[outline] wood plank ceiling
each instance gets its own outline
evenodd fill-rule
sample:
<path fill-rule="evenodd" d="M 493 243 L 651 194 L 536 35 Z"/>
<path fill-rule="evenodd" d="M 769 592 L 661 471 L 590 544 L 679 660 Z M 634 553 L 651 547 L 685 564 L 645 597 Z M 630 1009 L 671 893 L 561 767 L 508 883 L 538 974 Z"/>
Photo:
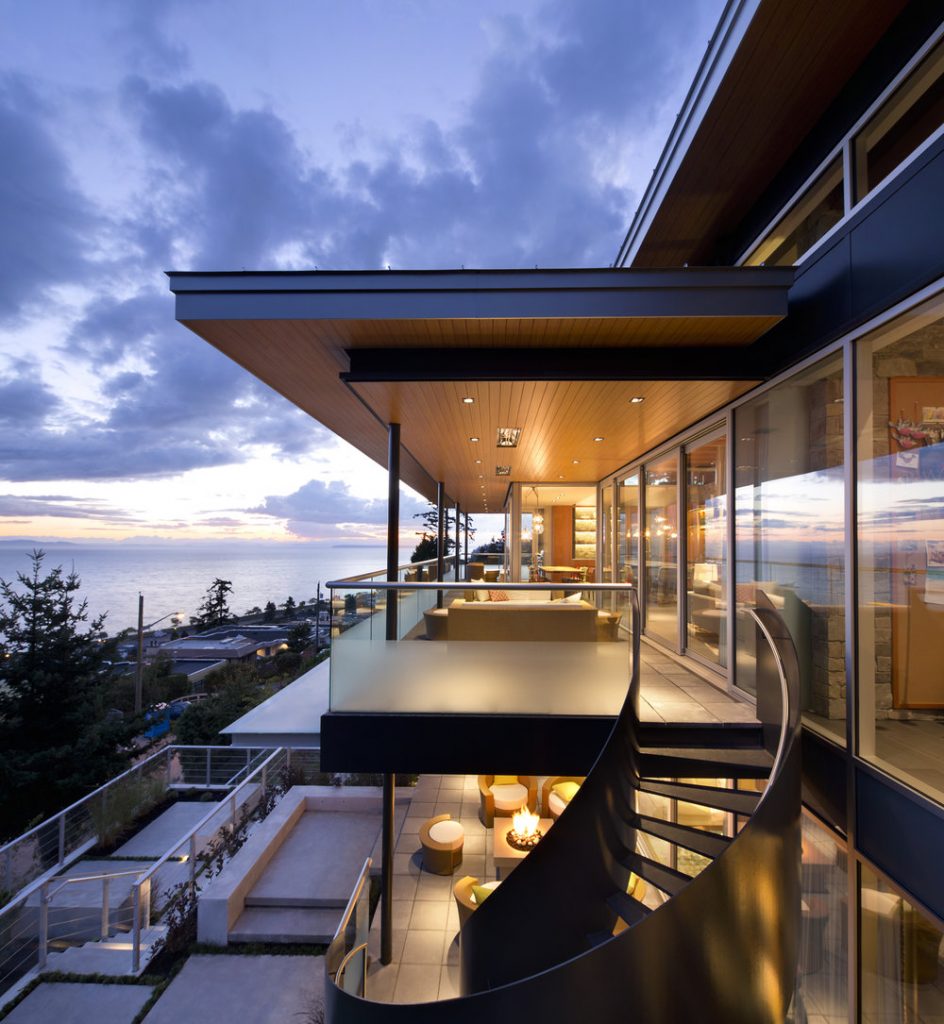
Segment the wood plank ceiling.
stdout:
<path fill-rule="evenodd" d="M 386 466 L 386 422 L 400 422 L 402 443 L 401 478 L 431 501 L 435 496 L 435 481 L 444 480 L 448 496 L 472 511 L 500 511 L 509 480 L 593 482 L 745 392 L 754 382 L 709 381 L 653 382 L 597 381 L 429 382 L 342 384 L 338 374 L 348 369 L 347 349 L 354 335 L 364 344 L 378 344 L 375 322 L 343 321 L 344 331 L 333 321 L 285 320 L 193 320 L 184 323 L 279 393 L 380 464 Z M 498 427 L 521 427 L 521 442 L 516 450 L 495 447 Z M 418 334 L 424 322 L 395 322 L 397 339 Z M 565 337 L 571 347 L 580 344 L 580 330 L 563 334 L 556 323 L 544 332 Z M 688 343 L 704 325 L 690 322 L 687 332 L 675 332 Z M 496 465 L 511 465 L 511 477 L 496 476 Z M 733 329 L 725 338 L 739 338 L 732 350 L 736 352 L 745 334 Z M 458 325 L 454 337 L 454 345 L 466 347 Z M 521 335 L 509 333 L 509 340 L 520 346 Z M 458 321 L 464 331 L 477 322 Z M 535 348 L 535 368 L 539 368 L 540 350 Z M 534 337 L 540 328 L 532 323 L 528 328 Z M 630 404 L 633 396 L 644 397 L 643 403 Z M 600 332 L 592 333 L 601 348 Z"/>

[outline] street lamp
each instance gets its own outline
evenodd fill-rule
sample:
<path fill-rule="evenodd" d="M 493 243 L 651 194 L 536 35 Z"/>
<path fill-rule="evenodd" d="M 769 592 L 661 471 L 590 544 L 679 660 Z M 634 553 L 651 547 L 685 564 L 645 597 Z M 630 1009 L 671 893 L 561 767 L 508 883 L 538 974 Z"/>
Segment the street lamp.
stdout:
<path fill-rule="evenodd" d="M 143 621 L 144 613 L 144 601 L 143 594 L 139 593 L 138 623 L 137 634 L 137 656 L 135 674 L 134 712 L 138 715 L 142 710 L 143 682 L 143 642 L 145 629 L 150 629 L 169 618 L 182 618 L 184 613 L 175 611 L 165 615 L 146 626 Z"/>

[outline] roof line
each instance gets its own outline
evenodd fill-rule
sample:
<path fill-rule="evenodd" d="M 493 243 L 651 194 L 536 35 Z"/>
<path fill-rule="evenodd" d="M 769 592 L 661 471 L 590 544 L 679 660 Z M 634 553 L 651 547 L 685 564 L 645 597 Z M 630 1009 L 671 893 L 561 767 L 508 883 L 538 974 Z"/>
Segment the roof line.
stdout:
<path fill-rule="evenodd" d="M 616 257 L 615 266 L 624 269 L 632 262 L 679 167 L 756 12 L 764 0 L 728 0 L 687 93 L 662 152 Z"/>

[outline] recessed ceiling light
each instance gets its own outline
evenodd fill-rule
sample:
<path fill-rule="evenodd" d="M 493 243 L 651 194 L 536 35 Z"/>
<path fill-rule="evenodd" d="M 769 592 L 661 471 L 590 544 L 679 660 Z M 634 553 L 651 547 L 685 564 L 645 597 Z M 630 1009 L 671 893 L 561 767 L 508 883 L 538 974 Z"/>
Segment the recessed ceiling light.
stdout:
<path fill-rule="evenodd" d="M 644 396 L 633 396 L 629 401 L 630 404 L 639 404 L 645 401 Z"/>
<path fill-rule="evenodd" d="M 470 436 L 469 439 L 470 442 L 475 443 L 479 442 L 480 438 L 477 436 Z"/>
<path fill-rule="evenodd" d="M 602 436 L 597 436 L 593 438 L 594 442 L 599 443 L 603 442 L 606 439 Z"/>
<path fill-rule="evenodd" d="M 479 474 L 479 479 L 484 479 L 484 475 L 483 474 Z"/>
<path fill-rule="evenodd" d="M 481 459 L 477 459 L 473 461 L 476 463 L 474 464 L 478 465 L 482 464 L 482 460 Z"/>
<path fill-rule="evenodd" d="M 563 475 L 559 475 L 558 478 L 559 480 L 563 480 L 564 478 L 564 476 Z"/>
<path fill-rule="evenodd" d="M 573 465 L 577 465 L 579 464 L 579 460 L 577 459 L 573 459 L 572 462 Z"/>
<path fill-rule="evenodd" d="M 474 403 L 475 399 L 471 396 L 467 396 L 462 399 L 463 404 L 470 405 Z"/>

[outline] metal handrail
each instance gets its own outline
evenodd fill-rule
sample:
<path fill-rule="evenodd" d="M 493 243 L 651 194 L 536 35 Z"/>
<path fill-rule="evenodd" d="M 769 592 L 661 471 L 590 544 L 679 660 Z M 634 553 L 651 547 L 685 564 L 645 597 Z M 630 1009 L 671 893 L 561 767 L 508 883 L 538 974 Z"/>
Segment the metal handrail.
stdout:
<path fill-rule="evenodd" d="M 335 974 L 336 983 L 343 988 L 343 984 L 344 975 L 349 963 L 358 953 L 362 953 L 365 958 L 364 970 L 362 974 L 360 987 L 361 991 L 358 993 L 361 998 L 367 998 L 367 969 L 366 960 L 368 943 L 364 942 L 356 945 L 349 951 L 340 964 Z"/>
<path fill-rule="evenodd" d="M 369 584 L 369 589 L 388 590 L 428 590 L 432 591 L 453 590 L 497 589 L 515 591 L 527 591 L 540 590 L 544 591 L 579 590 L 606 592 L 629 592 L 637 589 L 635 584 L 617 583 L 595 583 L 580 581 L 562 581 L 555 582 L 502 582 L 495 584 L 474 584 L 470 581 L 451 582 L 447 581 L 420 582 L 380 581 Z M 351 580 L 330 581 L 325 585 L 327 589 L 349 589 Z"/>
<path fill-rule="evenodd" d="M 336 948 L 339 943 L 343 946 L 345 932 L 362 893 L 364 884 L 367 880 L 372 863 L 372 857 L 367 857 L 360 872 L 334 935 L 325 954 L 325 967 L 329 975 L 336 975 L 342 965 L 332 970 L 331 962 L 337 955 Z"/>
<path fill-rule="evenodd" d="M 396 571 L 398 572 L 433 565 L 438 565 L 438 559 L 434 558 L 417 562 L 411 562 L 403 564 L 397 566 Z M 379 569 L 374 571 L 345 578 L 348 583 L 356 583 L 373 577 L 382 574 L 386 574 L 387 569 Z M 458 557 L 454 554 L 444 555 L 443 559 L 444 563 L 453 561 Z M 329 583 L 328 588 L 335 586 L 335 584 Z"/>

